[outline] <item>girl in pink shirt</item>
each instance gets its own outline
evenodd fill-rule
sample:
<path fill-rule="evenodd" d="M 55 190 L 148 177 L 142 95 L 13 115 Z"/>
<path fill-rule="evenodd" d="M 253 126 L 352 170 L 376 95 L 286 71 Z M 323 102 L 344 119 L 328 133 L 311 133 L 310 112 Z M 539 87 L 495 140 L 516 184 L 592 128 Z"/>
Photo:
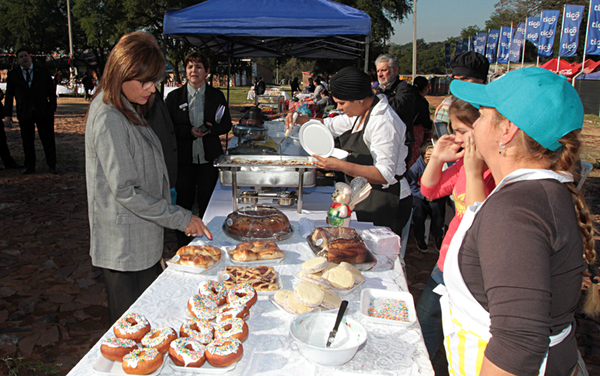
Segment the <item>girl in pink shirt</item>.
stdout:
<path fill-rule="evenodd" d="M 439 304 L 439 295 L 432 291 L 438 285 L 443 283 L 443 266 L 446 254 L 452 238 L 460 223 L 467 207 L 476 202 L 483 202 L 496 186 L 491 174 L 484 161 L 478 155 L 472 134 L 473 124 L 479 117 L 479 111 L 468 103 L 453 97 L 450 107 L 450 118 L 454 134 L 441 136 L 436 143 L 433 152 L 421 179 L 421 192 L 427 199 L 436 199 L 447 196 L 452 195 L 455 206 L 455 215 L 450 223 L 439 251 L 439 259 L 419 300 L 416 308 L 427 348 L 432 360 L 443 340 L 441 321 L 441 310 Z M 443 171 L 443 164 L 456 161 L 453 165 Z"/>

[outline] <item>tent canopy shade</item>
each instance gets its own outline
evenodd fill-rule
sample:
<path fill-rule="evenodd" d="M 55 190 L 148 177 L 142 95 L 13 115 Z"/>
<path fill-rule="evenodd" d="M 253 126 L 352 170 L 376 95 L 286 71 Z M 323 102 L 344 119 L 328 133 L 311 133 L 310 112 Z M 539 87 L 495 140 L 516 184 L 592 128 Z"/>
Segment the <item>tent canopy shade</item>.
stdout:
<path fill-rule="evenodd" d="M 370 17 L 362 11 L 328 0 L 281 0 L 276 2 L 267 0 L 210 0 L 184 9 L 168 11 L 164 17 L 164 34 L 171 37 L 182 40 L 201 48 L 209 48 L 217 55 L 239 58 L 250 57 L 295 57 L 310 58 L 355 59 L 360 58 L 365 53 L 371 26 Z"/>

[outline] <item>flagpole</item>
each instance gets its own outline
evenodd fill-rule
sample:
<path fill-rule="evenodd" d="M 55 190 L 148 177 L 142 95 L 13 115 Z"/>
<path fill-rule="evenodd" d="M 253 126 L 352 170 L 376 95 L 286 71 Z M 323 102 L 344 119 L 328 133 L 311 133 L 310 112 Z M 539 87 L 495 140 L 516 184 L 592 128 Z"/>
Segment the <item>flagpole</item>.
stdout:
<path fill-rule="evenodd" d="M 536 67 L 539 67 L 539 41 L 541 37 L 538 33 L 538 43 L 537 52 Z M 540 14 L 540 24 L 542 21 L 543 10 Z M 541 31 L 541 26 L 540 29 Z"/>
<path fill-rule="evenodd" d="M 528 18 L 526 17 L 525 27 L 523 43 L 522 57 L 521 68 L 525 67 L 524 66 L 525 52 L 525 47 L 527 39 L 527 34 Z"/>
<path fill-rule="evenodd" d="M 498 37 L 496 43 L 496 56 L 495 71 L 497 74 L 498 64 L 498 59 L 500 47 L 501 38 L 502 34 L 502 27 L 501 25 Z"/>
<path fill-rule="evenodd" d="M 507 73 L 510 72 L 510 49 L 512 44 L 513 32 L 513 23 L 511 20 L 511 25 L 509 43 L 508 50 L 509 52 L 507 62 Z"/>
<path fill-rule="evenodd" d="M 560 45 L 560 41 L 562 41 L 562 37 L 564 30 L 564 25 L 565 13 L 566 5 L 564 5 L 563 8 L 563 15 L 561 29 L 561 36 L 559 42 Z M 559 71 L 560 55 L 560 50 L 561 46 L 559 45 L 559 50 L 557 64 L 556 73 L 560 72 Z"/>
<path fill-rule="evenodd" d="M 575 84 L 577 77 L 584 73 L 587 46 L 589 34 L 589 25 L 592 9 L 592 0 L 590 0 L 589 5 L 588 12 L 588 16 L 586 28 L 586 33 L 585 42 L 583 50 L 583 58 L 582 62 L 581 71 L 579 72 L 573 77 L 572 82 L 572 83 L 575 88 Z"/>

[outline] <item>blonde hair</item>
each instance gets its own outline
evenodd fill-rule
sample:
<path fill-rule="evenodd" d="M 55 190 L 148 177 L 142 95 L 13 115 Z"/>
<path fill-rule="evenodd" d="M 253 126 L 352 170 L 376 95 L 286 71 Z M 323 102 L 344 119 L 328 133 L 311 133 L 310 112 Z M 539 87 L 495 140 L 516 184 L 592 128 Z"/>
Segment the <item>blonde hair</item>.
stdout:
<path fill-rule="evenodd" d="M 579 160 L 579 152 L 581 145 L 579 137 L 580 130 L 573 130 L 558 140 L 563 145 L 557 152 L 545 148 L 524 132 L 519 130 L 521 136 L 522 146 L 518 152 L 521 157 L 534 161 L 550 161 L 550 170 L 557 172 L 568 172 L 574 176 L 575 181 L 579 181 L 579 171 L 577 167 Z M 598 257 L 595 250 L 594 231 L 592 217 L 584 196 L 576 187 L 574 183 L 565 183 L 571 194 L 584 247 L 583 256 L 587 263 L 589 269 L 596 268 L 595 263 Z M 592 283 L 588 291 L 583 308 L 585 313 L 590 316 L 597 317 L 600 313 L 600 286 L 594 281 L 592 275 Z M 497 125 L 506 118 L 495 109 L 494 121 Z"/>
<path fill-rule="evenodd" d="M 123 113 L 130 122 L 137 125 L 147 125 L 144 116 L 147 110 L 152 105 L 153 100 L 148 101 L 145 105 L 141 105 L 129 102 L 122 92 L 122 86 L 124 82 L 134 80 L 142 82 L 156 82 L 164 77 L 166 62 L 155 38 L 150 34 L 143 32 L 132 32 L 122 36 L 110 53 L 99 86 L 94 96 L 104 91 L 103 103 L 113 106 Z M 127 103 L 133 107 L 133 112 Z"/>

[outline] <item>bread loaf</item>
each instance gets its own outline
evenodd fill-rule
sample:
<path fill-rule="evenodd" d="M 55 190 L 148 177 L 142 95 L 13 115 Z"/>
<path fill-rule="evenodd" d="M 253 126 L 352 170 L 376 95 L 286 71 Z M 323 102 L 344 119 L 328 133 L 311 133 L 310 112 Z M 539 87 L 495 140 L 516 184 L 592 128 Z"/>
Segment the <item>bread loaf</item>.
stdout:
<path fill-rule="evenodd" d="M 324 228 L 318 228 L 313 231 L 310 239 L 312 247 L 319 256 L 327 257 L 328 262 L 340 263 L 344 261 L 351 263 L 360 263 L 365 262 L 367 254 L 367 248 L 362 239 L 354 229 L 346 227 L 328 227 Z"/>

